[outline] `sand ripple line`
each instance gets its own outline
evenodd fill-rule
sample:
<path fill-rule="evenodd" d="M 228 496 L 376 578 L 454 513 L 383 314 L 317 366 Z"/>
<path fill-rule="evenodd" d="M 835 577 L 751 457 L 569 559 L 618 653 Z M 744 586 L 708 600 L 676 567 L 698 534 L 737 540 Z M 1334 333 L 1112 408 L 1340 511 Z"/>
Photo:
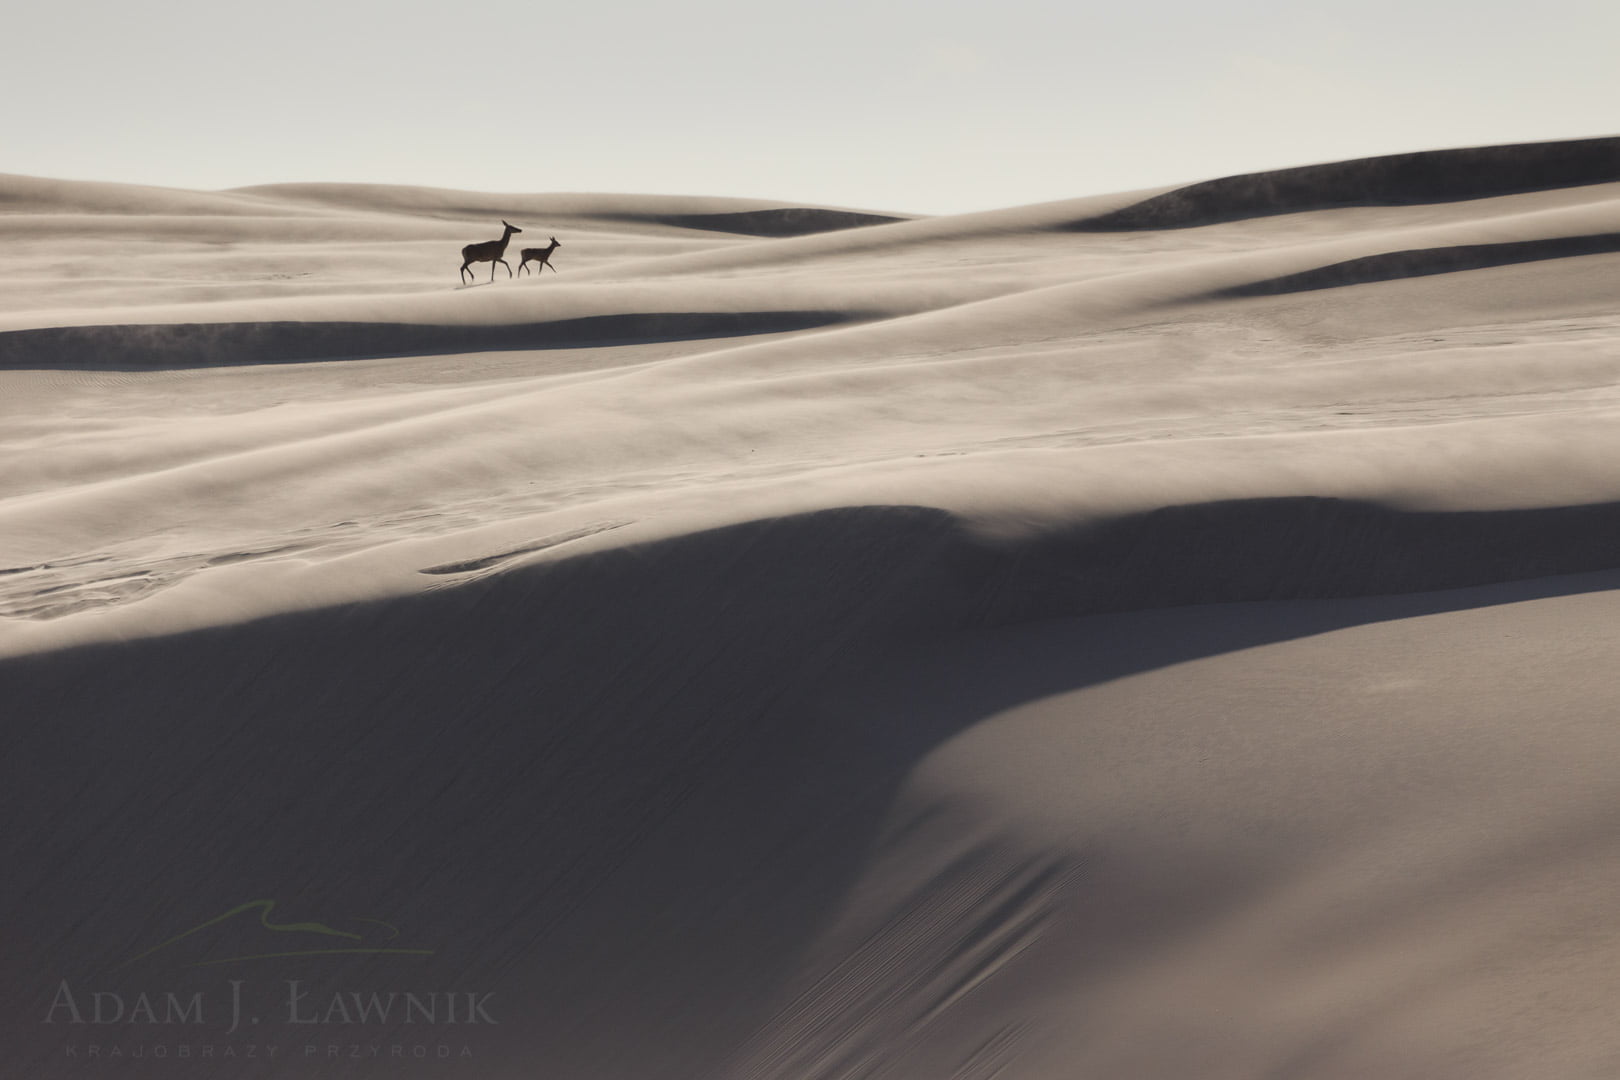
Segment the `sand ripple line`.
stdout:
<path fill-rule="evenodd" d="M 901 900 L 887 919 L 790 1002 L 743 1050 L 731 1076 L 794 1076 L 824 1080 L 855 1075 L 880 1075 L 927 1041 L 930 1027 L 949 1022 L 950 1009 L 1026 951 L 1042 934 L 1076 866 L 1054 858 L 1011 860 L 987 847 L 965 853 Z M 1016 1054 L 1019 1028 L 1006 1028 L 973 1051 L 955 1072 L 957 1077 L 990 1077 L 1003 1070 Z"/>
<path fill-rule="evenodd" d="M 421 569 L 419 573 L 442 575 L 468 573 L 489 569 L 514 558 L 563 544 L 602 532 L 613 530 L 632 523 L 629 519 L 593 523 L 576 529 L 543 537 L 508 550 L 474 559 L 443 564 Z"/>

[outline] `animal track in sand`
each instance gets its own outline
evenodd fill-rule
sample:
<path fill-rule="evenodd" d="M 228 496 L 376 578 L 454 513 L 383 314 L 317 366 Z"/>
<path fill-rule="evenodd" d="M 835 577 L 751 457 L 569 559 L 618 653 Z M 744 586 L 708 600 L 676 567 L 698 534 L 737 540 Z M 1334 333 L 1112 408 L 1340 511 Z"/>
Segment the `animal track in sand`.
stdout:
<path fill-rule="evenodd" d="M 317 546 L 306 542 L 141 560 L 123 555 L 101 553 L 58 559 L 27 566 L 0 568 L 0 618 L 50 620 L 90 608 L 111 606 L 135 601 L 209 568 L 276 556 Z"/>
<path fill-rule="evenodd" d="M 34 578 L 35 587 L 11 588 L 0 594 L 0 617 L 42 620 L 57 618 L 88 608 L 109 606 L 134 600 L 171 585 L 186 574 L 144 570 L 130 570 L 114 574 L 47 584 Z"/>
<path fill-rule="evenodd" d="M 488 570 L 517 557 L 557 546 L 603 532 L 619 528 L 632 523 L 630 519 L 595 522 L 575 529 L 538 538 L 511 549 L 468 560 L 447 563 L 421 569 L 419 573 L 437 575 L 462 574 Z"/>

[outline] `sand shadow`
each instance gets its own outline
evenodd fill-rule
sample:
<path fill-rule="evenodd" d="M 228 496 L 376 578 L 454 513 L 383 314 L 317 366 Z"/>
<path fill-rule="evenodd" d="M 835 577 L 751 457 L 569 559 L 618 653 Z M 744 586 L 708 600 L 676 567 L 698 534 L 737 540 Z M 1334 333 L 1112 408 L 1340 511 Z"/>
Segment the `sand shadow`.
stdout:
<path fill-rule="evenodd" d="M 1532 262 L 1620 252 L 1620 233 L 1606 233 L 1479 245 L 1462 245 L 1382 253 L 1337 263 L 1302 272 L 1228 288 L 1209 294 L 1216 297 L 1249 297 L 1285 294 Z"/>
<path fill-rule="evenodd" d="M 43 328 L 0 333 L 0 369 L 157 370 L 254 364 L 295 363 L 485 351 L 607 347 L 809 330 L 860 320 L 859 313 L 819 310 L 781 310 L 777 311 L 624 313 L 514 324 L 445 325 L 394 323 L 272 321 L 268 322 L 99 325 Z"/>
<path fill-rule="evenodd" d="M 63 976 L 97 989 L 217 990 L 220 973 L 111 968 L 145 944 L 244 902 L 273 896 L 289 920 L 360 912 L 410 929 L 431 957 L 358 959 L 321 969 L 281 962 L 230 976 L 278 985 L 295 977 L 319 1000 L 336 989 L 443 986 L 494 994 L 509 1023 L 478 1033 L 480 1069 L 654 1069 L 666 1076 L 702 1076 L 767 1016 L 774 990 L 859 876 L 896 792 L 920 757 L 978 719 L 1022 700 L 1182 660 L 1381 619 L 1616 585 L 1615 574 L 1550 578 L 1620 566 L 1620 504 L 1477 514 L 1422 514 L 1329 499 L 1263 499 L 1174 508 L 1013 544 L 985 543 L 945 512 L 919 507 L 856 507 L 761 521 L 620 549 L 518 563 L 453 588 L 170 636 L 62 651 L 0 663 L 12 723 L 0 791 L 8 879 L 0 919 L 23 930 L 0 946 L 10 978 L 0 1001 L 8 1043 L 39 1077 L 64 1073 L 56 1032 L 36 1022 Z M 1204 631 L 1052 665 L 1038 660 L 955 706 L 882 724 L 825 705 L 884 659 L 960 633 L 1040 620 L 1219 602 Z M 1284 617 L 1246 618 L 1244 602 L 1358 596 L 1365 601 L 1302 607 Z M 411 1033 L 382 1025 L 367 1034 L 386 1039 Z"/>
<path fill-rule="evenodd" d="M 814 208 L 789 208 L 717 213 L 676 214 L 630 214 L 612 215 L 612 219 L 633 223 L 659 224 L 697 230 L 765 238 L 789 238 L 896 223 L 913 219 L 900 216 Z"/>

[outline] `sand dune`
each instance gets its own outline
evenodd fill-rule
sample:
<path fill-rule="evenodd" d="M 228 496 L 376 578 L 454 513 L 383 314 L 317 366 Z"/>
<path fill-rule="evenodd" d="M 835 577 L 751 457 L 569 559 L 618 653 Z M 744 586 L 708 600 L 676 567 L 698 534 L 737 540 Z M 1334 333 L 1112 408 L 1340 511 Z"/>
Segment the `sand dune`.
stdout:
<path fill-rule="evenodd" d="M 1611 182 L 1620 179 L 1620 138 L 1600 139 L 1433 151 L 1358 160 L 1219 179 L 1191 185 L 1095 218 L 1078 220 L 1072 227 L 1085 230 L 1186 228 L 1263 215 L 1294 213 L 1343 206 L 1439 203 Z"/>
<path fill-rule="evenodd" d="M 0 959 L 7 1075 L 918 1077 L 1607 1077 L 1615 1061 L 1613 708 L 1620 553 L 1620 167 L 1614 138 L 1381 158 L 954 217 L 663 196 L 500 195 L 367 185 L 275 185 L 214 194 L 1 177 L 0 692 L 7 714 Z M 558 236 L 557 273 L 458 287 L 459 246 L 498 235 L 502 218 L 524 228 L 508 252 Z"/>

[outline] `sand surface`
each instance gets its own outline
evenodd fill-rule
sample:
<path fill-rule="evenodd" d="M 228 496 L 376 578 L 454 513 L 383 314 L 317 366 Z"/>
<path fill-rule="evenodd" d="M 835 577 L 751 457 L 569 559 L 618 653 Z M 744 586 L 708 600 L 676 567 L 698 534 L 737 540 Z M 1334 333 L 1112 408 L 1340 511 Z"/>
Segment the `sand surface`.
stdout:
<path fill-rule="evenodd" d="M 1620 138 L 1403 156 L 952 217 L 720 198 L 501 194 L 334 184 L 197 192 L 0 176 L 0 693 L 7 742 L 0 782 L 0 1071 L 9 1076 L 962 1078 L 1612 1077 L 1620 1063 L 1620 771 L 1620 675 Z M 502 219 L 521 227 L 505 258 L 557 238 L 553 272 L 457 284 L 460 247 L 499 236 Z"/>

